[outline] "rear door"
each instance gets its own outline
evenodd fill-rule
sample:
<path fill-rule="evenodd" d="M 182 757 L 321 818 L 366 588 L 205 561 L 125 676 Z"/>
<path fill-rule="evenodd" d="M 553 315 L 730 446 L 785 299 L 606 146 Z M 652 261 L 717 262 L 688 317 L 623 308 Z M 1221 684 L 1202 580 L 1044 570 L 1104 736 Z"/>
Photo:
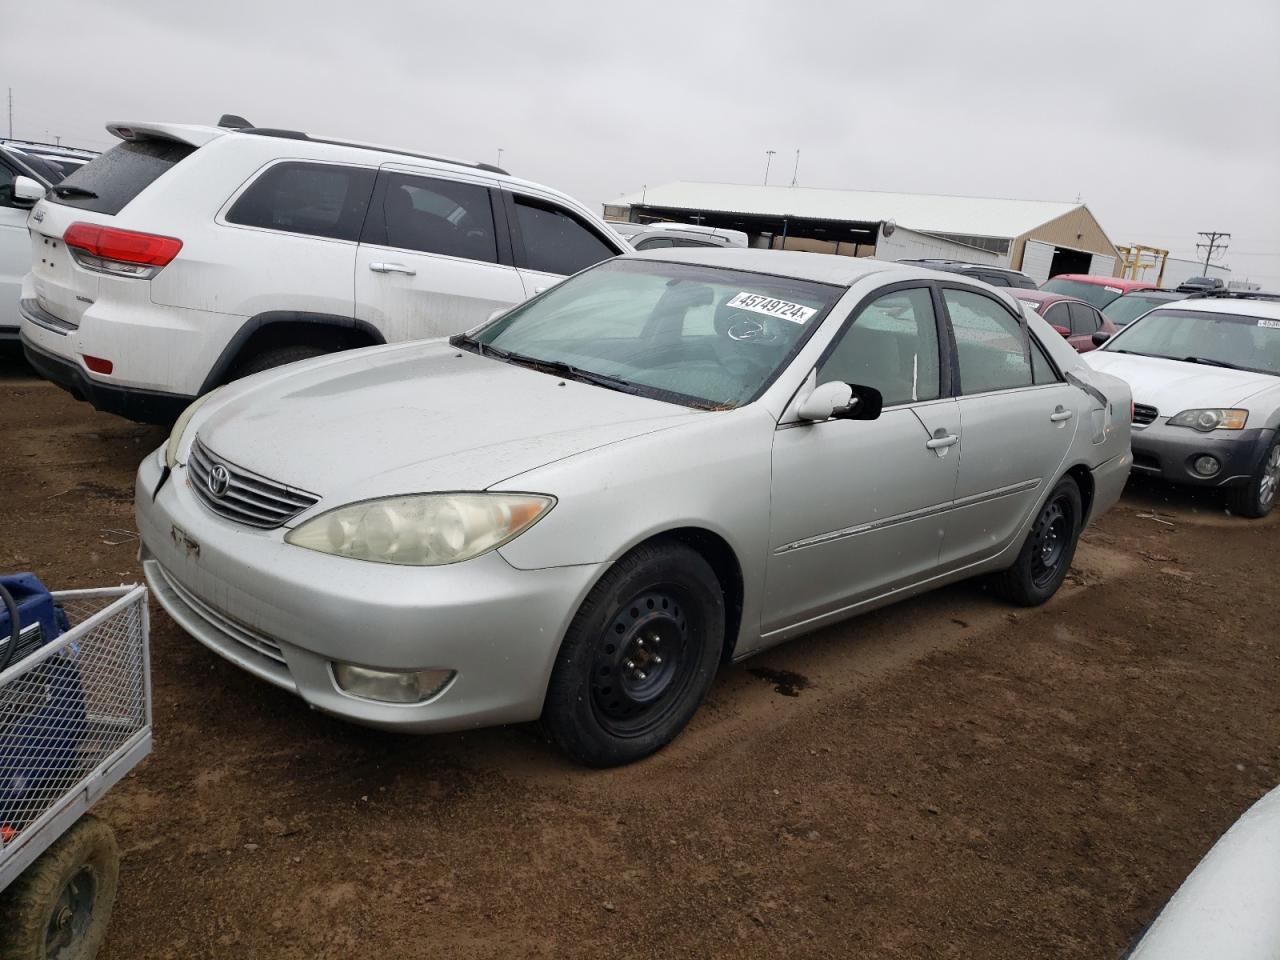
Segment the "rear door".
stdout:
<path fill-rule="evenodd" d="M 952 570 L 991 556 L 1007 546 L 1058 474 L 1085 409 L 1083 392 L 1057 380 L 1037 384 L 1032 365 L 1032 348 L 1025 322 L 995 297 L 974 289 L 945 284 L 940 285 L 953 341 L 959 410 L 963 439 L 954 505 L 949 518 L 942 550 L 942 567 Z"/>
<path fill-rule="evenodd" d="M 462 332 L 486 320 L 495 311 L 525 299 L 525 287 L 513 261 L 510 239 L 494 182 L 481 177 L 441 177 L 438 172 L 395 164 L 382 166 L 356 256 L 356 316 L 380 329 L 389 342 L 443 336 Z"/>
<path fill-rule="evenodd" d="M 527 194 L 504 191 L 516 262 L 528 297 L 544 291 L 565 277 L 624 252 L 588 221 L 576 213 L 551 200 Z"/>

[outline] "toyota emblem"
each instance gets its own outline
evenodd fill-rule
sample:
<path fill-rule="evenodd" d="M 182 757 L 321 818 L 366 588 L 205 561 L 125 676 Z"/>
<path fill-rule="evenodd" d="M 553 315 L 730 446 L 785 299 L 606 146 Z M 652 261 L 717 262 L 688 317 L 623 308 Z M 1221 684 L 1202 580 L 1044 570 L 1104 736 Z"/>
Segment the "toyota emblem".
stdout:
<path fill-rule="evenodd" d="M 206 485 L 211 495 L 218 499 L 226 494 L 230 481 L 230 473 L 224 465 L 216 464 L 210 471 L 206 480 Z"/>

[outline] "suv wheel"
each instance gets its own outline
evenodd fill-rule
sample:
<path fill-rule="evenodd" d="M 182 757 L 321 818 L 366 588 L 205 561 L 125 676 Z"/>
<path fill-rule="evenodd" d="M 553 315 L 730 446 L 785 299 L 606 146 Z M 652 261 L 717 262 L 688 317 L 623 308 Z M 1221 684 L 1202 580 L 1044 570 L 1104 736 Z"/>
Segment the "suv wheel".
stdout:
<path fill-rule="evenodd" d="M 324 355 L 335 351 L 331 348 L 313 344 L 292 344 L 261 349 L 240 362 L 234 369 L 231 379 L 238 379 L 270 369 L 291 363 Z"/>
<path fill-rule="evenodd" d="M 1275 506 L 1280 490 L 1280 438 L 1277 438 L 1268 450 L 1251 479 L 1242 486 L 1229 489 L 1227 495 L 1227 504 L 1230 511 L 1239 516 L 1255 519 L 1267 516 Z"/>
<path fill-rule="evenodd" d="M 713 570 L 701 555 L 682 543 L 643 545 L 616 563 L 588 595 L 565 636 L 548 688 L 542 721 L 557 744 L 576 761 L 601 768 L 629 763 L 660 750 L 684 728 L 709 690 L 719 663 L 725 628 L 724 594 Z"/>

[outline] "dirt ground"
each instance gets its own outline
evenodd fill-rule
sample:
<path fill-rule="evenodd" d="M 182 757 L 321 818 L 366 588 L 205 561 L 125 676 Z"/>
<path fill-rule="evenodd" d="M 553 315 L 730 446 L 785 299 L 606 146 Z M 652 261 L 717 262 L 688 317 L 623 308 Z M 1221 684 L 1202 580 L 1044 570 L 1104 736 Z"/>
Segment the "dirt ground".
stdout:
<path fill-rule="evenodd" d="M 1045 609 L 1014 611 L 967 584 L 855 620 L 725 669 L 689 731 L 661 755 L 629 768 L 595 773 L 570 766 L 532 726 L 426 738 L 392 736 L 340 724 L 223 662 L 153 611 L 156 752 L 97 809 L 116 828 L 126 859 L 104 960 L 227 958 L 613 957 L 1118 958 L 1221 832 L 1280 777 L 1280 633 L 1275 626 L 1280 517 L 1254 523 L 1227 517 L 1217 499 L 1132 483 L 1122 503 L 1086 534 L 1068 585 Z M 133 467 L 165 434 L 96 412 L 38 380 L 9 353 L 0 357 L 0 571 L 33 570 L 56 588 L 139 581 L 131 502 Z"/>

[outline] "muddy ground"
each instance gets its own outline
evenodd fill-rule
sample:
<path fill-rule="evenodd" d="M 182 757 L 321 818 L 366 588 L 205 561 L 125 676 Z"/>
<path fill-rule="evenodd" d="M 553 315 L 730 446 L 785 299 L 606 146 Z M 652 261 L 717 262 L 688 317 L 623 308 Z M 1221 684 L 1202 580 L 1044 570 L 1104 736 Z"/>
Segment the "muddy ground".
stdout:
<path fill-rule="evenodd" d="M 392 736 L 346 726 L 229 666 L 153 611 L 156 752 L 97 809 L 117 830 L 126 859 L 104 960 L 225 958 L 616 957 L 1118 958 L 1220 833 L 1280 777 L 1280 640 L 1275 614 L 1280 518 L 1254 523 L 1227 517 L 1217 499 L 1133 484 L 1121 504 L 1086 534 L 1070 583 L 1045 609 L 1015 611 L 967 584 L 835 627 L 725 670 L 690 729 L 660 756 L 626 769 L 592 773 L 569 765 L 532 726 L 426 738 Z M 10 353 L 0 357 L 0 570 L 32 569 L 57 588 L 138 581 L 131 503 L 133 466 L 164 434 L 96 412 L 36 378 Z"/>

